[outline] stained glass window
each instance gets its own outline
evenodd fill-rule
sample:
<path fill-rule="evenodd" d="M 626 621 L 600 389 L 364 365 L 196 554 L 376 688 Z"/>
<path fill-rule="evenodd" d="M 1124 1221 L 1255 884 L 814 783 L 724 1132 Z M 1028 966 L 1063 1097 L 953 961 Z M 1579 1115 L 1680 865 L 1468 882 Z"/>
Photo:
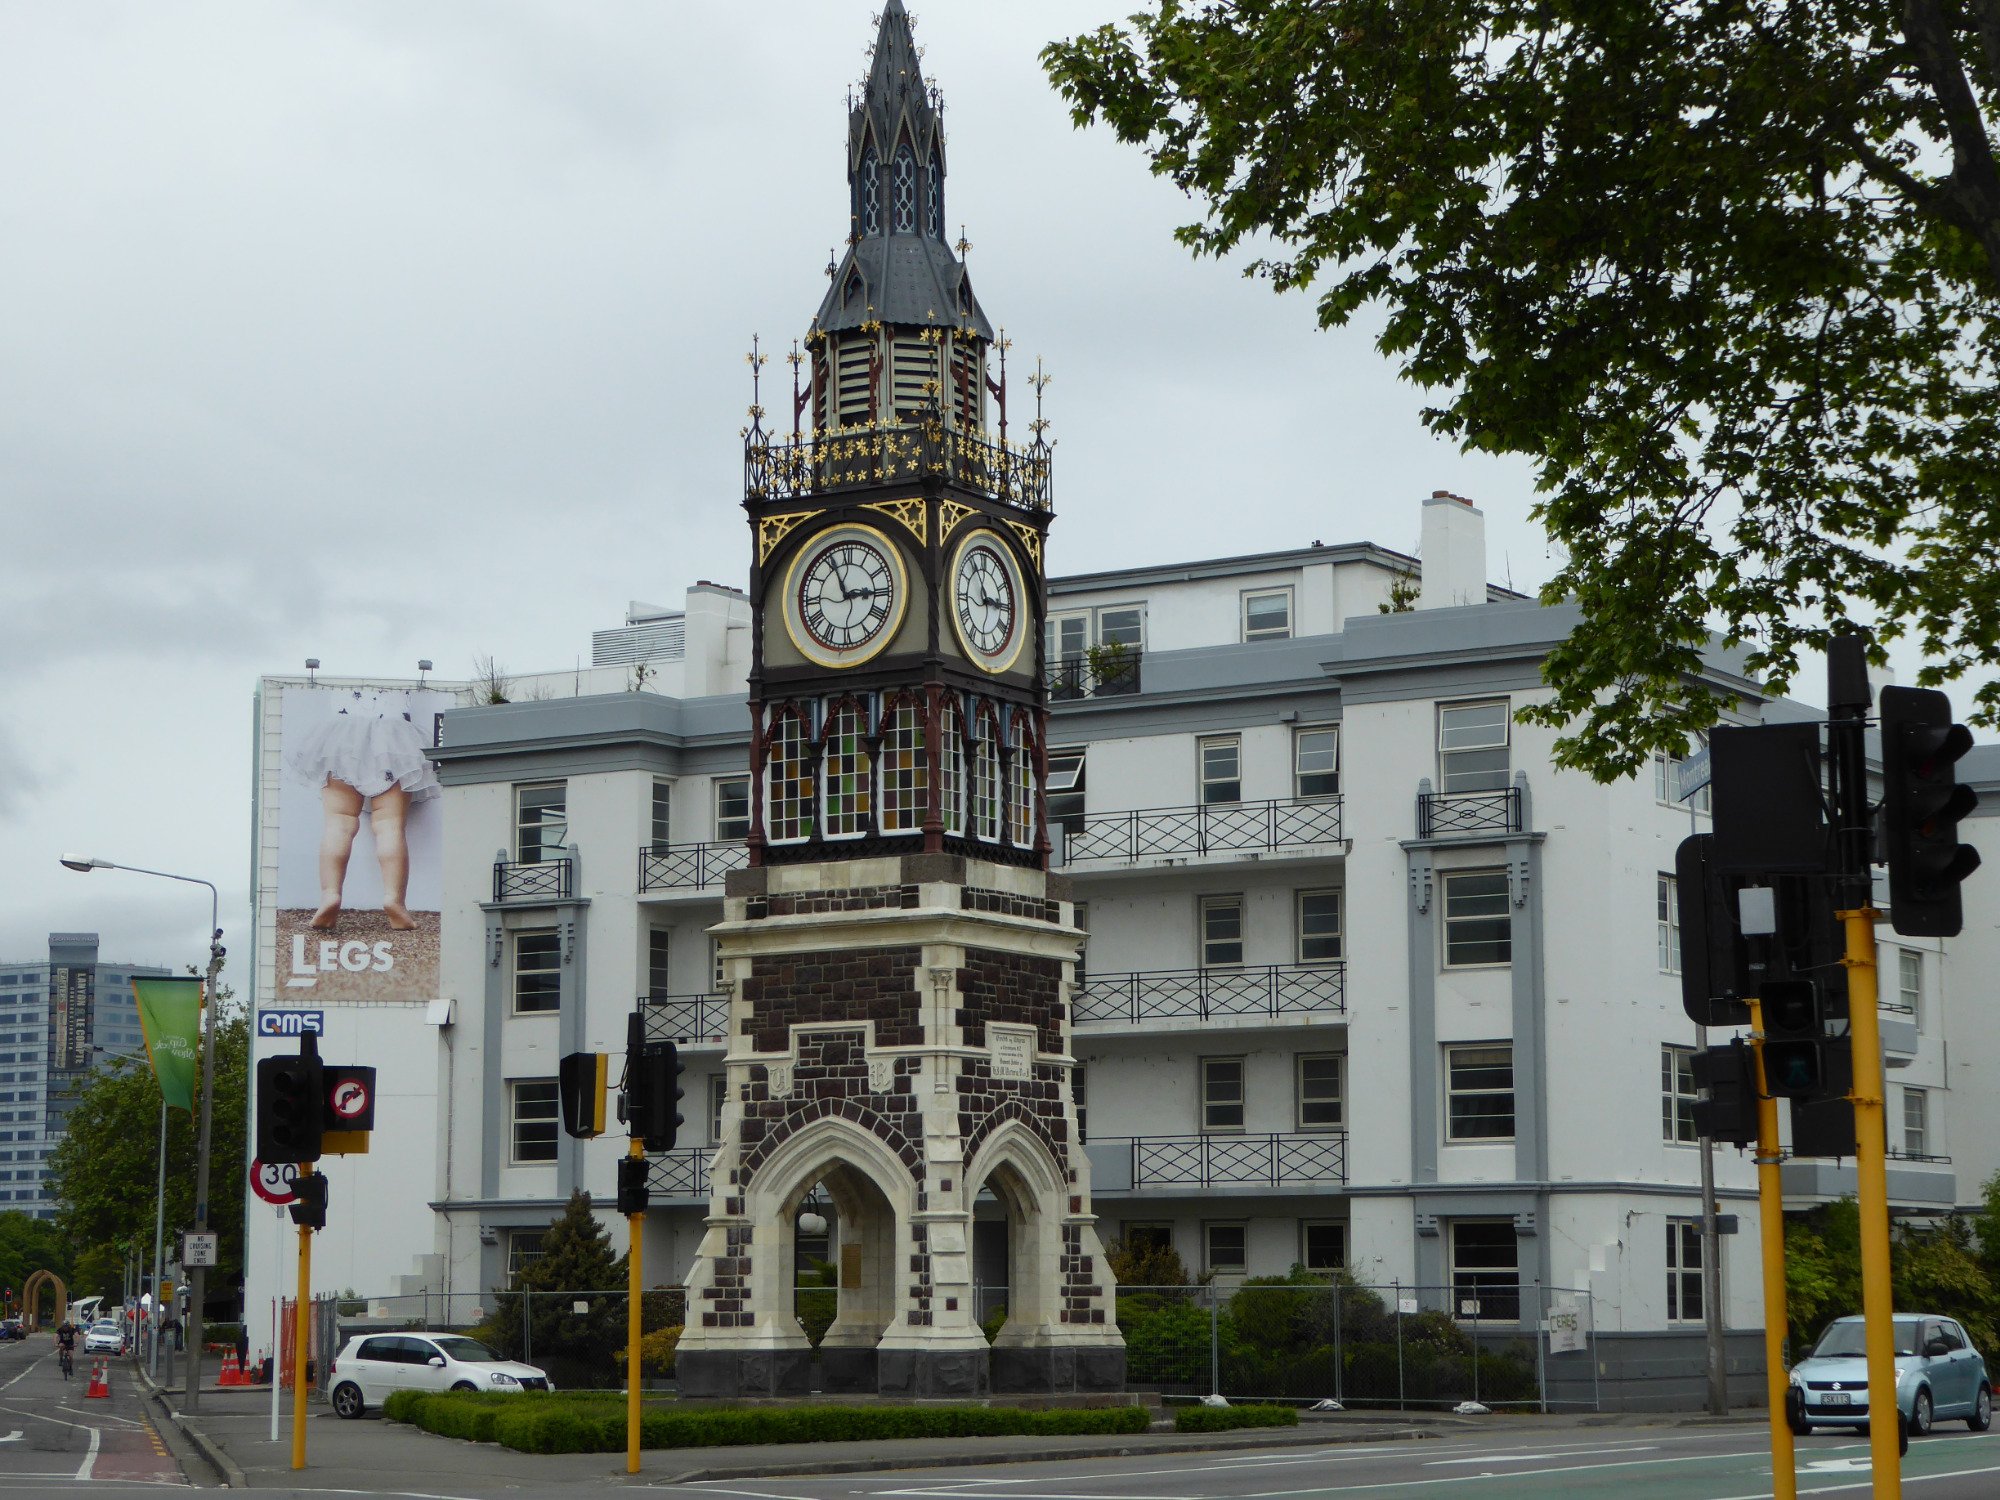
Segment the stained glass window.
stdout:
<path fill-rule="evenodd" d="M 891 711 L 882 739 L 880 756 L 883 798 L 882 832 L 917 832 L 922 826 L 929 780 L 924 753 L 921 711 L 916 704 L 906 699 Z"/>
<path fill-rule="evenodd" d="M 971 791 L 972 811 L 972 834 L 977 839 L 992 842 L 1000 838 L 1000 763 L 997 724 L 990 711 L 976 715 Z"/>
<path fill-rule="evenodd" d="M 916 233 L 917 205 L 917 177 L 915 160 L 910 148 L 906 145 L 898 148 L 895 158 L 891 194 L 893 230 L 897 233 Z"/>
<path fill-rule="evenodd" d="M 802 709 L 790 708 L 781 710 L 773 721 L 767 748 L 768 804 L 768 833 L 772 841 L 794 841 L 808 838 L 813 830 L 814 785 L 809 768 L 809 734 Z"/>
<path fill-rule="evenodd" d="M 822 754 L 826 837 L 847 837 L 869 832 L 872 812 L 873 764 L 864 737 L 868 728 L 866 714 L 850 702 L 836 710 L 829 721 Z"/>
<path fill-rule="evenodd" d="M 955 836 L 964 832 L 964 761 L 962 717 L 955 696 L 947 696 L 940 720 L 940 794 L 944 831 Z"/>
<path fill-rule="evenodd" d="M 1016 713 L 1013 722 L 1011 761 L 1009 768 L 1009 840 L 1017 848 L 1033 847 L 1035 833 L 1033 760 L 1034 749 L 1032 732 L 1026 715 Z"/>

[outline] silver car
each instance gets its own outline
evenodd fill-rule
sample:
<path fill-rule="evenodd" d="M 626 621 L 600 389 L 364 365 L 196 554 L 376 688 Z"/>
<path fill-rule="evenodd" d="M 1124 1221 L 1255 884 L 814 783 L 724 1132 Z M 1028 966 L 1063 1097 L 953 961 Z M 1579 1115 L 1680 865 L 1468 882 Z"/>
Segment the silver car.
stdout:
<path fill-rule="evenodd" d="M 1928 1434 L 1936 1420 L 1963 1419 L 1972 1431 L 1985 1432 L 1992 1423 L 1992 1393 L 1985 1364 L 1958 1322 L 1938 1315 L 1898 1315 L 1892 1318 L 1898 1405 L 1912 1435 Z M 1828 1326 L 1812 1353 L 1791 1370 L 1786 1414 L 1793 1431 L 1802 1434 L 1825 1428 L 1850 1427 L 1866 1432 L 1870 1416 L 1863 1318 L 1850 1315 Z"/>

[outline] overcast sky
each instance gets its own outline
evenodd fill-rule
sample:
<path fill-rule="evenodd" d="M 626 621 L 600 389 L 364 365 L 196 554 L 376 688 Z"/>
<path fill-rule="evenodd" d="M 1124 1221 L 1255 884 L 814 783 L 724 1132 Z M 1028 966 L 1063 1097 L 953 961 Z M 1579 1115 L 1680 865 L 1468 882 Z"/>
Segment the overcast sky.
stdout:
<path fill-rule="evenodd" d="M 0 283 L 8 302 L 0 348 L 0 557 L 0 958 L 37 959 L 51 930 L 99 930 L 105 958 L 183 964 L 202 958 L 204 893 L 129 875 L 61 871 L 65 849 L 202 876 L 221 885 L 232 950 L 247 959 L 251 706 L 255 678 L 319 657 L 329 674 L 411 676 L 419 656 L 460 677 L 484 654 L 519 672 L 571 665 L 634 598 L 674 603 L 696 578 L 741 583 L 748 569 L 740 445 L 753 331 L 776 353 L 803 332 L 823 293 L 827 253 L 846 231 L 845 91 L 862 76 L 875 27 L 865 0 L 698 5 L 683 0 L 0 3 Z M 1057 453 L 1052 572 L 1070 572 L 1343 540 L 1415 550 L 1421 498 L 1442 487 L 1474 499 L 1488 514 L 1491 577 L 1530 590 L 1552 573 L 1524 463 L 1461 455 L 1421 429 L 1422 394 L 1398 382 L 1364 330 L 1318 333 L 1311 304 L 1187 256 L 1170 238 L 1192 207 L 1104 131 L 1076 132 L 1036 61 L 1041 45 L 1129 11 L 1132 0 L 937 0 L 915 12 L 926 73 L 947 98 L 949 220 L 963 224 L 982 305 L 1014 341 L 1015 371 L 1043 356 Z"/>

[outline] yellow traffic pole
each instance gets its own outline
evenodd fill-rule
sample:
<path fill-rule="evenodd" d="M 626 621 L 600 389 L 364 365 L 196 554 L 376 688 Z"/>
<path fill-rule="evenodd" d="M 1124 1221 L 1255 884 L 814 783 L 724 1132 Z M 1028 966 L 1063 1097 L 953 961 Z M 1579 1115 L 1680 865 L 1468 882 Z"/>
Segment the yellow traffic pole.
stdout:
<path fill-rule="evenodd" d="M 303 1223 L 299 1228 L 298 1277 L 295 1323 L 293 1386 L 294 1395 L 291 1468 L 296 1471 L 306 1468 L 306 1411 L 307 1353 L 309 1336 L 311 1247 L 313 1230 Z"/>
<path fill-rule="evenodd" d="M 642 1255 L 644 1210 L 629 1216 L 627 1351 L 627 1473 L 640 1473 L 642 1294 Z M 630 1141 L 629 1156 L 643 1159 L 645 1149 L 637 1138 Z"/>
<path fill-rule="evenodd" d="M 1778 1105 L 1767 1089 L 1763 1052 L 1763 1025 L 1761 1001 L 1753 997 L 1749 999 L 1753 1051 L 1758 1098 L 1758 1136 L 1756 1162 L 1758 1181 L 1768 1403 L 1774 1473 L 1774 1500 L 1796 1500 L 1795 1444 L 1785 1411 L 1789 1380 L 1783 1358 L 1787 1313 Z"/>
<path fill-rule="evenodd" d="M 1879 1027 L 1875 926 L 1880 913 L 1867 906 L 1838 913 L 1845 929 L 1852 1072 L 1863 1300 L 1874 1496 L 1899 1500 L 1901 1433 L 1894 1357 L 1893 1302 L 1886 1180 L 1886 1130 L 1882 1057 Z"/>

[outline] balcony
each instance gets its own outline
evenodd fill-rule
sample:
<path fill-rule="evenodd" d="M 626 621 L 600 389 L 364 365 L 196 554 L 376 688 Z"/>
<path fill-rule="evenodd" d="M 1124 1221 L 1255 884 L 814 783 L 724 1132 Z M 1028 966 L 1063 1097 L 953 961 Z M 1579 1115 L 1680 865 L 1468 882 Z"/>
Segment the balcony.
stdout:
<path fill-rule="evenodd" d="M 1337 845 L 1342 842 L 1342 799 L 1336 797 L 1208 804 L 1199 806 L 1091 813 L 1065 821 L 1059 856 L 1065 865 L 1084 860 L 1136 860 L 1148 858 L 1229 853 L 1256 853 Z"/>
<path fill-rule="evenodd" d="M 1094 1192 L 1233 1187 L 1277 1188 L 1346 1183 L 1346 1131 L 1316 1133 L 1218 1134 L 1090 1139 L 1087 1145 Z"/>
<path fill-rule="evenodd" d="M 648 1157 L 648 1189 L 656 1197 L 706 1201 L 709 1197 L 709 1168 L 713 1153 L 713 1147 L 680 1148 Z"/>
<path fill-rule="evenodd" d="M 668 1041 L 687 1045 L 722 1044 L 727 1038 L 728 997 L 720 992 L 682 995 L 651 994 L 638 997 L 647 1041 Z"/>
<path fill-rule="evenodd" d="M 496 860 L 493 870 L 493 898 L 494 902 L 569 900 L 573 895 L 573 861 L 567 858 L 531 862 Z"/>
<path fill-rule="evenodd" d="M 1419 792 L 1417 799 L 1417 835 L 1419 839 L 1444 839 L 1493 833 L 1515 833 L 1523 830 L 1521 788 L 1511 787 L 1504 790 L 1449 793 Z"/>
<path fill-rule="evenodd" d="M 841 489 L 938 478 L 1023 511 L 1046 512 L 1051 506 L 1051 453 L 1042 443 L 1027 449 L 942 427 L 934 408 L 924 420 L 838 430 L 793 442 L 773 441 L 754 427 L 745 444 L 745 497 L 750 501 L 806 499 Z"/>
<path fill-rule="evenodd" d="M 1204 968 L 1090 975 L 1080 988 L 1073 1005 L 1074 1023 L 1137 1023 L 1162 1020 L 1208 1020 L 1233 1017 L 1284 1018 L 1343 1015 L 1345 1010 L 1344 963 L 1319 965 L 1277 965 L 1234 968 Z"/>
<path fill-rule="evenodd" d="M 642 894 L 655 891 L 698 889 L 719 884 L 727 873 L 748 867 L 747 845 L 740 840 L 678 844 L 642 844 L 639 854 L 638 890 Z"/>
<path fill-rule="evenodd" d="M 1100 651 L 1093 657 L 1069 656 L 1050 666 L 1046 676 L 1050 702 L 1067 702 L 1095 698 L 1133 695 L 1141 690 L 1141 652 L 1134 650 Z"/>

